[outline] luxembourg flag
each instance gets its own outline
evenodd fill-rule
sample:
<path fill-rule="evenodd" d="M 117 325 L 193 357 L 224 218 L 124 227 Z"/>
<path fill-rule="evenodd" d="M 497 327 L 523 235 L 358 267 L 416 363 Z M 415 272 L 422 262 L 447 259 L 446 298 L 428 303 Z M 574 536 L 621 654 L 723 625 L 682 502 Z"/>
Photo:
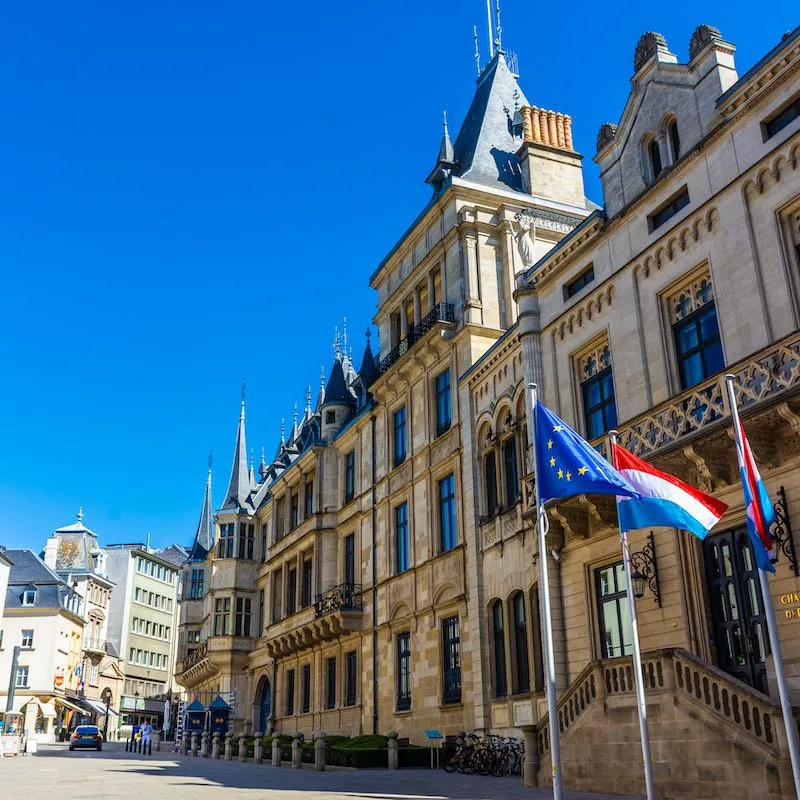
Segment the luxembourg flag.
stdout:
<path fill-rule="evenodd" d="M 618 497 L 618 515 L 621 530 L 626 531 L 652 526 L 666 526 L 686 530 L 703 539 L 727 510 L 727 505 L 670 475 L 659 470 L 615 443 L 612 447 L 612 464 L 640 495 L 639 499 Z"/>

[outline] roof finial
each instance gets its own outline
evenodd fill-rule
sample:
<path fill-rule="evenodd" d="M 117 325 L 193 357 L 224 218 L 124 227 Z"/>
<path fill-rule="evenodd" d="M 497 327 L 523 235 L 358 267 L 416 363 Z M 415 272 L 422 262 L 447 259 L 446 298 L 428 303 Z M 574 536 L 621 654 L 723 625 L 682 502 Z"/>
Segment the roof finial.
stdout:
<path fill-rule="evenodd" d="M 320 387 L 323 391 L 324 390 L 325 384 L 325 374 L 324 363 L 321 367 L 320 382 Z"/>
<path fill-rule="evenodd" d="M 255 449 L 251 448 L 250 455 L 250 467 L 251 471 L 253 470 L 254 466 L 254 450 Z"/>
<path fill-rule="evenodd" d="M 449 136 L 448 126 L 447 121 L 447 113 L 445 109 L 443 112 L 443 130 L 444 136 Z"/>
<path fill-rule="evenodd" d="M 83 523 L 82 522 L 84 515 L 83 509 L 82 505 L 81 505 L 77 514 L 77 519 L 79 523 Z"/>
<path fill-rule="evenodd" d="M 475 53 L 474 57 L 476 65 L 476 69 L 478 76 L 480 76 L 481 70 L 480 58 L 479 43 L 479 39 L 477 31 L 477 26 L 473 24 L 473 34 Z"/>
<path fill-rule="evenodd" d="M 265 449 L 262 445 L 261 452 L 261 465 L 265 465 Z"/>
<path fill-rule="evenodd" d="M 347 320 L 346 315 L 343 319 L 343 346 L 346 353 L 348 340 L 347 333 Z"/>
<path fill-rule="evenodd" d="M 246 380 L 247 379 L 243 378 L 241 390 L 241 409 L 240 418 L 244 420 L 245 414 L 245 405 L 247 390 L 246 384 Z"/>
<path fill-rule="evenodd" d="M 294 403 L 294 407 L 293 418 L 294 424 L 296 427 L 298 415 L 298 406 L 296 402 Z"/>
<path fill-rule="evenodd" d="M 338 326 L 335 326 L 334 342 L 333 346 L 335 357 L 338 360 L 341 354 L 340 341 Z"/>
<path fill-rule="evenodd" d="M 489 43 L 490 61 L 494 56 L 494 38 L 491 5 L 491 0 L 486 0 L 488 24 L 488 39 Z"/>
<path fill-rule="evenodd" d="M 495 46 L 498 53 L 503 53 L 502 42 L 502 32 L 501 19 L 500 0 L 495 0 L 496 12 L 496 29 Z"/>
<path fill-rule="evenodd" d="M 371 333 L 371 327 L 367 326 L 365 334 L 366 335 L 367 343 L 368 344 L 370 343 Z"/>
<path fill-rule="evenodd" d="M 285 444 L 285 422 L 284 418 L 281 418 L 281 437 L 280 442 L 282 448 Z"/>
<path fill-rule="evenodd" d="M 213 451 L 209 450 L 208 459 L 208 468 L 209 472 L 211 472 L 213 465 Z"/>
<path fill-rule="evenodd" d="M 307 387 L 306 398 L 306 402 L 305 409 L 306 413 L 310 413 L 311 409 L 311 386 L 310 383 Z"/>

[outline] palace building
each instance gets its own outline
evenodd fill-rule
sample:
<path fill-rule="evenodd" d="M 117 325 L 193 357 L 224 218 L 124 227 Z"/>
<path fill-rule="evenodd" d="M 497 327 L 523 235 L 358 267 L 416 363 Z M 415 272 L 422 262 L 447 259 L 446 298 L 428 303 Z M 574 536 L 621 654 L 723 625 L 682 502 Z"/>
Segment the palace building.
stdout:
<path fill-rule="evenodd" d="M 760 590 L 749 546 L 723 377 L 734 373 L 744 425 L 778 512 L 779 557 L 771 584 L 790 681 L 800 706 L 799 570 L 791 530 L 800 506 L 800 76 L 800 28 L 790 33 L 741 78 L 735 69 L 734 46 L 707 24 L 694 30 L 683 64 L 658 33 L 646 33 L 636 46 L 630 95 L 618 123 L 601 126 L 594 158 L 601 170 L 603 209 L 584 198 L 581 156 L 574 151 L 570 116 L 531 105 L 501 45 L 480 74 L 471 106 L 454 142 L 445 126 L 437 160 L 427 178 L 433 197 L 369 279 L 378 296 L 378 352 L 367 343 L 358 369 L 344 337 L 318 399 L 283 434 L 271 463 L 248 464 L 243 398 L 233 468 L 223 505 L 212 515 L 210 478 L 191 559 L 184 568 L 177 678 L 188 700 L 226 693 L 235 700 L 233 723 L 251 732 L 388 733 L 424 743 L 423 730 L 495 732 L 526 737 L 525 782 L 545 785 L 550 778 L 537 558 L 549 559 L 564 783 L 569 788 L 640 794 L 644 786 L 630 655 L 632 643 L 613 498 L 577 496 L 549 509 L 548 553 L 537 552 L 525 385 L 535 380 L 545 404 L 601 449 L 609 429 L 618 428 L 622 446 L 728 503 L 730 510 L 705 542 L 671 529 L 633 532 L 630 543 L 647 588 L 638 603 L 657 793 L 675 797 L 788 798 L 793 791 Z"/>

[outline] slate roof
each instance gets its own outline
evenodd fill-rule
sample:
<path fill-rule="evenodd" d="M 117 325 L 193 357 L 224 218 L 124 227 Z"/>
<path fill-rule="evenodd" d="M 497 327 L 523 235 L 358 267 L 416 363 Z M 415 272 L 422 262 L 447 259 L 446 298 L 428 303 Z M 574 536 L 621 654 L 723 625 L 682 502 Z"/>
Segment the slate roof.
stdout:
<path fill-rule="evenodd" d="M 32 588 L 37 590 L 36 603 L 30 608 L 43 609 L 57 609 L 65 607 L 64 598 L 74 594 L 73 590 L 31 550 L 25 549 L 5 550 L 5 553 L 13 563 L 10 569 L 8 586 L 5 601 L 5 608 L 22 608 L 22 597 L 25 589 Z"/>
<path fill-rule="evenodd" d="M 221 510 L 238 510 L 242 508 L 248 508 L 248 499 L 252 490 L 249 473 L 245 431 L 245 404 L 243 399 L 241 406 L 240 418 L 237 433 L 234 458 L 228 490 Z"/>
<path fill-rule="evenodd" d="M 177 567 L 181 567 L 186 561 L 189 555 L 186 549 L 176 544 L 172 544 L 167 547 L 154 552 L 153 555 Z"/>
<path fill-rule="evenodd" d="M 350 405 L 354 404 L 354 397 L 349 391 L 346 379 L 342 360 L 337 358 L 335 362 L 325 389 L 325 399 L 323 405 L 338 404 L 346 404 Z"/>
<path fill-rule="evenodd" d="M 212 548 L 214 541 L 214 522 L 212 500 L 212 471 L 209 469 L 200 518 L 193 543 L 189 553 L 189 560 L 202 561 Z"/>

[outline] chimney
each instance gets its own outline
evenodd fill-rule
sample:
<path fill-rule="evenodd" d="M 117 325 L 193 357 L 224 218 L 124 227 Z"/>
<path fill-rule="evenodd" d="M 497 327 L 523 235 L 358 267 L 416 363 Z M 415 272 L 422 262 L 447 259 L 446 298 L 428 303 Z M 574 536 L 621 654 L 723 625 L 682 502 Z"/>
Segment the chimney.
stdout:
<path fill-rule="evenodd" d="M 54 536 L 47 540 L 44 552 L 43 560 L 48 567 L 55 570 L 57 565 L 57 560 L 59 541 L 58 537 Z"/>

